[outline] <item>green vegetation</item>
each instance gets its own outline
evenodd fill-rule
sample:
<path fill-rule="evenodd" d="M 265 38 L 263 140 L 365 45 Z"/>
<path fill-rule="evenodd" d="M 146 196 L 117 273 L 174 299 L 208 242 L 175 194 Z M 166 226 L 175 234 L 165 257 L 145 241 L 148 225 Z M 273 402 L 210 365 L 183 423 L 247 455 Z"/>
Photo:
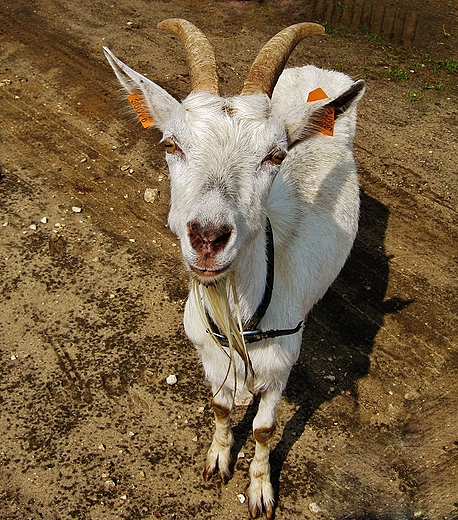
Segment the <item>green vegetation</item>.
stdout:
<path fill-rule="evenodd" d="M 373 42 L 381 45 L 385 45 L 389 44 L 389 41 L 386 36 L 380 35 L 369 28 L 367 27 L 362 27 L 361 30 L 366 41 L 371 42 Z"/>
<path fill-rule="evenodd" d="M 322 21 L 316 21 L 316 22 L 324 27 L 327 35 L 341 36 L 342 37 L 351 38 L 352 35 L 343 27 L 339 25 L 334 25 L 328 22 Z"/>
<path fill-rule="evenodd" d="M 364 63 L 365 77 L 370 78 L 376 77 L 392 81 L 401 84 L 405 83 L 409 86 L 406 94 L 408 99 L 413 102 L 424 99 L 427 92 L 431 94 L 441 92 L 447 96 L 456 95 L 458 88 L 456 74 L 458 74 L 458 61 L 457 57 L 443 58 L 438 58 L 413 47 L 410 51 L 398 45 L 396 41 L 367 27 L 362 27 L 359 33 L 352 32 L 344 26 L 318 20 L 316 22 L 324 26 L 327 34 L 343 39 L 354 41 L 359 39 L 369 43 L 373 50 L 373 56 Z M 449 103 L 452 99 L 448 98 L 442 102 Z M 345 7 L 339 3 L 339 7 Z"/>
<path fill-rule="evenodd" d="M 398 82 L 408 80 L 410 79 L 409 73 L 407 71 L 400 69 L 395 69 L 394 71 L 391 67 L 387 66 L 382 69 L 374 69 L 370 71 L 367 69 L 370 72 L 378 76 L 385 78 L 391 79 Z"/>

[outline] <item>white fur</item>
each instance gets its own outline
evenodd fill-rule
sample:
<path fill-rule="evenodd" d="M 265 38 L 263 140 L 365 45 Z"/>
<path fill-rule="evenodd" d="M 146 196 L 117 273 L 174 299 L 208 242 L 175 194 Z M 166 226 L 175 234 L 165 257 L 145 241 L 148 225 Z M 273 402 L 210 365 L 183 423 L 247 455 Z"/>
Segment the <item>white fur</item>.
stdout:
<path fill-rule="evenodd" d="M 170 229 L 179 237 L 185 265 L 189 269 L 202 261 L 190 243 L 188 223 L 195 220 L 203 225 L 230 226 L 233 230 L 227 245 L 212 258 L 215 269 L 235 269 L 241 316 L 244 322 L 254 313 L 264 294 L 266 274 L 265 233 L 266 215 L 272 224 L 275 247 L 275 277 L 272 301 L 260 325 L 263 330 L 293 328 L 305 317 L 316 302 L 321 299 L 342 268 L 351 249 L 357 229 L 359 208 L 359 188 L 352 150 L 356 119 L 356 105 L 363 92 L 363 88 L 336 122 L 333 137 L 315 132 L 294 145 L 280 166 L 264 160 L 275 149 L 286 150 L 301 134 L 317 108 L 340 96 L 354 84 L 348 76 L 310 66 L 283 71 L 271 99 L 264 95 L 238 96 L 226 99 L 204 93 L 194 93 L 180 103 L 155 84 L 131 70 L 106 50 L 107 56 L 125 90 L 142 92 L 157 126 L 163 131 L 165 140 L 173 139 L 180 151 L 167 155 L 171 181 Z M 298 357 L 302 338 L 300 333 L 262 341 L 247 346 L 256 378 L 247 382 L 261 395 L 258 413 L 254 419 L 253 432 L 275 426 L 276 409 L 293 365 Z M 199 353 L 217 405 L 232 409 L 235 389 L 239 400 L 245 400 L 251 396 L 244 384 L 244 367 L 240 358 L 235 357 L 237 383 L 231 370 L 227 376 L 229 359 L 223 350 L 216 346 L 199 311 L 195 293 L 191 293 L 185 308 L 184 325 L 187 334 Z M 274 497 L 270 482 L 269 443 L 256 442 L 256 454 L 250 467 L 249 509 L 253 516 L 264 507 L 268 518 L 272 516 Z M 229 420 L 217 418 L 215 435 L 207 457 L 206 476 L 218 467 L 223 480 L 229 474 L 229 454 L 233 441 Z M 308 93 L 320 86 L 329 97 L 325 101 L 307 102 Z"/>

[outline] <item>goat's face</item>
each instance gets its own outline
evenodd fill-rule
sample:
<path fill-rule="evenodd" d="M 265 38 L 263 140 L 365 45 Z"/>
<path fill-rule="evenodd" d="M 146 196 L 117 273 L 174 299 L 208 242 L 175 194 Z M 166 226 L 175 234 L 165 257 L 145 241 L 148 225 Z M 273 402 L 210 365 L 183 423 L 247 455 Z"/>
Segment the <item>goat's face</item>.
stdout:
<path fill-rule="evenodd" d="M 308 136 L 308 121 L 318 119 L 325 102 L 318 105 L 314 117 L 307 108 L 289 123 L 280 120 L 272 109 L 271 97 L 277 80 L 290 53 L 302 38 L 323 32 L 323 28 L 315 24 L 297 24 L 280 32 L 265 45 L 254 62 L 240 96 L 225 99 L 220 97 L 213 51 L 207 39 L 196 27 L 184 20 L 173 19 L 161 22 L 160 26 L 179 35 L 185 45 L 190 70 L 192 93 L 181 104 L 158 85 L 128 67 L 105 48 L 105 54 L 124 89 L 136 98 L 134 109 L 145 127 L 154 123 L 162 132 L 171 179 L 171 208 L 169 216 L 169 227 L 179 237 L 185 263 L 203 284 L 211 284 L 228 274 L 236 264 L 241 251 L 245 250 L 265 226 L 266 213 L 265 208 L 271 186 L 285 156 L 287 147 Z M 338 98 L 329 101 L 333 111 L 342 112 L 362 93 L 365 83 L 357 82 Z"/>
<path fill-rule="evenodd" d="M 202 283 L 211 283 L 227 273 L 235 264 L 239 253 L 265 226 L 265 206 L 271 185 L 286 153 L 287 143 L 286 132 L 282 123 L 272 115 L 269 97 L 264 95 L 242 96 L 226 99 L 204 93 L 189 95 L 164 130 L 163 140 L 171 181 L 171 207 L 169 217 L 169 227 L 179 237 L 185 262 Z"/>

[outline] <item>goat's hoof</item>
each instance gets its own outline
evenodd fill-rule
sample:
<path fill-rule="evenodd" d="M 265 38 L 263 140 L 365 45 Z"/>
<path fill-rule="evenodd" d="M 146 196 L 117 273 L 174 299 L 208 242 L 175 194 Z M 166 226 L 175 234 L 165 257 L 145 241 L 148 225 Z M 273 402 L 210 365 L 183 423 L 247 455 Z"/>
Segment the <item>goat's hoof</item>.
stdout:
<path fill-rule="evenodd" d="M 273 520 L 274 516 L 275 503 L 274 498 L 274 492 L 268 476 L 263 479 L 257 478 L 252 479 L 247 493 L 248 497 L 248 505 L 249 513 L 252 519 L 256 518 L 264 512 L 267 520 Z"/>
<path fill-rule="evenodd" d="M 249 512 L 251 519 L 257 519 L 262 512 L 262 511 L 257 505 L 253 505 L 255 506 L 249 507 Z M 265 507 L 265 511 L 266 519 L 269 520 L 273 520 L 274 516 L 274 510 L 273 506 L 269 504 Z"/>
<path fill-rule="evenodd" d="M 206 468 L 205 466 L 203 473 L 203 477 L 205 481 L 209 481 L 216 472 L 216 468 L 214 468 L 207 466 Z M 219 472 L 221 480 L 224 485 L 226 485 L 230 479 L 231 476 L 229 472 L 223 471 L 220 470 Z"/>
<path fill-rule="evenodd" d="M 229 482 L 230 478 L 230 474 L 224 472 L 220 472 L 220 477 L 223 484 L 225 485 Z"/>
<path fill-rule="evenodd" d="M 268 520 L 273 520 L 274 516 L 274 506 L 271 504 L 269 504 L 265 506 L 265 510 L 266 518 Z"/>
<path fill-rule="evenodd" d="M 215 471 L 210 468 L 206 467 L 205 469 L 204 467 L 203 476 L 204 480 L 206 481 L 210 480 L 213 475 L 214 472 Z"/>
<path fill-rule="evenodd" d="M 255 519 L 259 517 L 260 511 L 257 505 L 255 505 L 250 507 L 249 508 L 250 519 Z"/>

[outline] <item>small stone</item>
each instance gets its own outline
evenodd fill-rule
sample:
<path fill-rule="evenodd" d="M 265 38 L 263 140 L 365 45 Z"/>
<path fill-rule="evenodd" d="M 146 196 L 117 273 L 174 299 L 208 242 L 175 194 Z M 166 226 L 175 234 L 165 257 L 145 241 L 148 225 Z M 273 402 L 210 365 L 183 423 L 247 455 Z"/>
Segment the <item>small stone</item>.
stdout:
<path fill-rule="evenodd" d="M 40 221 L 42 224 L 46 224 L 48 222 L 48 218 L 47 217 L 43 217 Z"/>
<path fill-rule="evenodd" d="M 144 194 L 144 200 L 149 203 L 153 203 L 154 202 L 159 198 L 159 194 L 160 194 L 159 190 L 154 188 L 146 188 Z"/>
<path fill-rule="evenodd" d="M 107 479 L 104 483 L 104 487 L 107 489 L 111 489 L 116 487 L 116 484 L 113 479 Z"/>
<path fill-rule="evenodd" d="M 30 229 L 35 231 L 36 229 L 37 231 L 37 227 L 36 224 L 31 224 L 29 227 Z"/>
<path fill-rule="evenodd" d="M 244 457 L 246 456 L 244 452 L 239 452 L 237 456 L 238 459 L 246 458 Z"/>
<path fill-rule="evenodd" d="M 241 504 L 245 503 L 246 499 L 246 497 L 243 493 L 239 493 L 238 495 L 237 493 L 237 497 L 239 501 Z"/>
<path fill-rule="evenodd" d="M 146 473 L 142 470 L 141 470 L 138 475 L 138 479 L 142 481 L 146 480 Z"/>
<path fill-rule="evenodd" d="M 14 361 L 17 360 L 17 356 L 13 354 L 14 355 L 11 355 L 10 359 L 12 360 L 10 361 Z"/>
<path fill-rule="evenodd" d="M 166 379 L 167 384 L 171 386 L 176 384 L 177 382 L 177 376 L 175 375 L 169 375 Z"/>
<path fill-rule="evenodd" d="M 407 392 L 404 397 L 405 397 L 406 400 L 411 401 L 412 401 L 420 397 L 420 394 L 416 391 L 409 391 L 411 392 Z"/>
<path fill-rule="evenodd" d="M 198 442 L 198 437 L 196 436 L 192 438 L 193 443 L 194 442 Z"/>
<path fill-rule="evenodd" d="M 73 212 L 76 213 L 80 213 L 82 212 L 82 208 L 81 207 L 73 206 L 72 209 Z"/>
<path fill-rule="evenodd" d="M 129 170 L 130 167 L 127 165 L 122 165 L 124 166 L 120 166 L 120 170 L 122 171 L 126 171 Z"/>
<path fill-rule="evenodd" d="M 309 506 L 309 510 L 314 514 L 318 514 L 322 512 L 322 511 L 318 504 L 316 503 L 310 503 Z"/>
<path fill-rule="evenodd" d="M 81 159 L 80 162 L 81 163 L 85 163 L 87 160 L 86 156 L 85 158 Z"/>
<path fill-rule="evenodd" d="M 121 494 L 120 499 L 125 501 L 126 499 L 127 501 L 127 495 L 122 495 Z"/>
<path fill-rule="evenodd" d="M 102 443 L 100 445 L 99 443 L 98 449 L 102 451 L 105 451 L 106 450 L 106 446 Z"/>

